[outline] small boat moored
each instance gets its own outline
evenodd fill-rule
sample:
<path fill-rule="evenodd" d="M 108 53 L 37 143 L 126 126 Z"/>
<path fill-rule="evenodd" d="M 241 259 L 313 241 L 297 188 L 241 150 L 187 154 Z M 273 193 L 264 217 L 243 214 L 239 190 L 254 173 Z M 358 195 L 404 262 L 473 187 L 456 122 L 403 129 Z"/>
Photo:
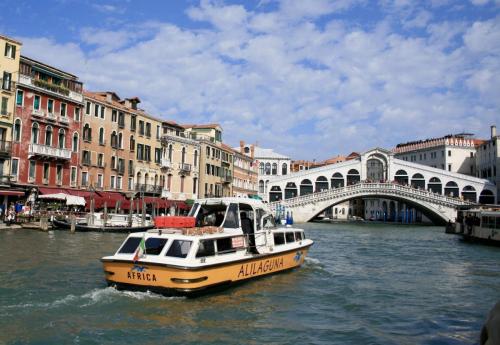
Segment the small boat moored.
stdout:
<path fill-rule="evenodd" d="M 303 230 L 290 227 L 277 227 L 274 217 L 260 200 L 236 198 L 199 199 L 193 206 L 186 221 L 182 222 L 182 227 L 177 227 L 171 222 L 167 222 L 166 227 L 153 229 L 146 232 L 130 234 L 115 254 L 101 258 L 107 283 L 119 289 L 150 291 L 167 295 L 185 295 L 190 296 L 206 292 L 214 288 L 226 287 L 242 281 L 299 267 L 303 263 L 313 241 L 305 238 Z"/>
<path fill-rule="evenodd" d="M 80 231 L 85 232 L 89 231 L 108 232 L 115 232 L 126 233 L 146 231 L 154 227 L 153 221 L 150 215 L 145 215 L 144 222 L 141 217 L 143 216 L 134 214 L 133 215 L 113 213 L 106 214 L 97 212 L 87 214 L 83 217 L 76 217 L 75 222 L 75 231 Z M 68 218 L 54 218 L 52 221 L 53 227 L 59 229 L 71 229 L 71 220 Z"/>

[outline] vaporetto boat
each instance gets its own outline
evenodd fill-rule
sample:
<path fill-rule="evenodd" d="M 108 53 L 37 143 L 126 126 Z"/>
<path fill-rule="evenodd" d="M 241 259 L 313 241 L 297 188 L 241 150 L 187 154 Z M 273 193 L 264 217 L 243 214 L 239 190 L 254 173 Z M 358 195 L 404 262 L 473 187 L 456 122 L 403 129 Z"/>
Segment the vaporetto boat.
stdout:
<path fill-rule="evenodd" d="M 292 269 L 302 265 L 313 241 L 306 238 L 302 229 L 276 226 L 274 217 L 265 204 L 258 200 L 242 198 L 213 198 L 198 200 L 193 206 L 186 220 L 192 220 L 191 226 L 157 228 L 141 233 L 133 233 L 128 236 L 115 254 L 101 258 L 107 283 L 119 289 L 149 291 L 169 295 L 195 295 L 216 288 L 221 288 L 250 279 Z"/>

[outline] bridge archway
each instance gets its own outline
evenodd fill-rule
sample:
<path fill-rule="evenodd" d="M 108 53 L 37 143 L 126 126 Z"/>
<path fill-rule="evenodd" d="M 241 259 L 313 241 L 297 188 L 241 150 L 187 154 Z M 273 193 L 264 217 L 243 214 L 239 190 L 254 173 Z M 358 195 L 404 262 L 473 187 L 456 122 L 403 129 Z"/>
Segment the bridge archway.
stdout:
<path fill-rule="evenodd" d="M 495 197 L 492 191 L 487 189 L 484 189 L 480 194 L 479 199 L 479 203 L 484 204 L 494 204 L 495 202 Z"/>
<path fill-rule="evenodd" d="M 419 173 L 417 173 L 413 175 L 411 179 L 411 186 L 418 189 L 425 189 L 425 179 L 423 175 Z"/>
<path fill-rule="evenodd" d="M 344 182 L 344 178 L 342 174 L 338 172 L 337 172 L 333 174 L 331 180 L 331 188 L 337 188 L 344 187 L 345 183 Z"/>
<path fill-rule="evenodd" d="M 409 180 L 407 172 L 404 170 L 401 169 L 397 171 L 395 175 L 395 182 L 402 185 L 407 185 L 409 184 Z"/>
<path fill-rule="evenodd" d="M 360 182 L 360 174 L 358 170 L 354 169 L 350 169 L 347 174 L 347 186 L 355 184 L 359 182 Z"/>
<path fill-rule="evenodd" d="M 446 185 L 444 191 L 444 195 L 448 196 L 459 197 L 459 188 L 456 182 L 452 181 L 449 181 Z"/>
<path fill-rule="evenodd" d="M 301 181 L 300 188 L 300 196 L 308 195 L 313 193 L 313 187 L 312 183 L 309 179 L 305 179 Z"/>
<path fill-rule="evenodd" d="M 298 196 L 298 192 L 297 187 L 294 182 L 288 182 L 286 185 L 285 189 L 285 193 L 284 198 L 287 199 L 293 198 Z"/>
<path fill-rule="evenodd" d="M 463 199 L 468 201 L 475 202 L 477 201 L 477 193 L 474 187 L 469 185 L 468 185 L 464 187 L 462 191 L 462 195 Z"/>
<path fill-rule="evenodd" d="M 327 178 L 323 176 L 319 176 L 316 180 L 315 185 L 315 192 L 319 192 L 330 189 L 329 188 L 328 180 Z"/>
<path fill-rule="evenodd" d="M 272 203 L 274 201 L 278 201 L 282 200 L 283 196 L 281 188 L 278 186 L 274 186 L 270 188 L 269 199 Z"/>
<path fill-rule="evenodd" d="M 442 194 L 442 184 L 440 179 L 436 177 L 433 177 L 429 180 L 428 185 L 428 189 L 435 193 L 440 194 Z"/>

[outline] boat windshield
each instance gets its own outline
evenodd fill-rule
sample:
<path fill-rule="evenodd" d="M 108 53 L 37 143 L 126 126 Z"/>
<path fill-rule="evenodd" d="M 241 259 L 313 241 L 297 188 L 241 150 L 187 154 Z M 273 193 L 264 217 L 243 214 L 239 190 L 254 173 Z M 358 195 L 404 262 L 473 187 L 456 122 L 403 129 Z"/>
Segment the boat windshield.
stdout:
<path fill-rule="evenodd" d="M 273 216 L 274 215 L 268 214 L 270 215 L 266 215 L 262 220 L 263 227 L 264 229 L 269 228 L 275 228 L 276 226 L 275 220 Z"/>
<path fill-rule="evenodd" d="M 221 227 L 225 216 L 227 205 L 220 203 L 222 204 L 204 204 L 200 205 L 199 210 L 196 217 L 196 226 L 214 226 Z"/>
<path fill-rule="evenodd" d="M 199 203 L 194 203 L 190 210 L 188 214 L 189 217 L 194 217 L 199 206 Z"/>

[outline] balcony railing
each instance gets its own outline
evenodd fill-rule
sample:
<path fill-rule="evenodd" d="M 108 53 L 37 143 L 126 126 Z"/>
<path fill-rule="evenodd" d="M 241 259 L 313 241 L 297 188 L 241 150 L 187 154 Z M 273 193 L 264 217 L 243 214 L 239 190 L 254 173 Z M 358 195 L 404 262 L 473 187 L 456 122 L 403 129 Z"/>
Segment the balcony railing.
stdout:
<path fill-rule="evenodd" d="M 83 94 L 78 92 L 72 91 L 61 85 L 54 84 L 43 80 L 38 79 L 34 79 L 27 75 L 19 74 L 19 83 L 24 85 L 33 86 L 61 95 L 65 96 L 75 101 L 79 102 L 83 102 Z"/>
<path fill-rule="evenodd" d="M 6 116 L 9 117 L 13 114 L 12 113 L 7 111 L 6 109 L 2 109 L 0 112 L 1 117 L 2 116 Z"/>
<path fill-rule="evenodd" d="M 225 175 L 227 176 L 222 176 L 221 179 L 223 183 L 231 183 L 233 181 L 233 177 L 230 175 Z"/>
<path fill-rule="evenodd" d="M 183 163 L 179 163 L 179 168 L 180 172 L 189 173 L 191 172 L 192 168 L 191 164 Z"/>
<path fill-rule="evenodd" d="M 42 156 L 51 158 L 68 160 L 71 159 L 71 155 L 72 151 L 68 149 L 57 148 L 45 145 L 37 144 L 29 144 L 29 156 Z"/>
<path fill-rule="evenodd" d="M 152 193 L 161 194 L 162 192 L 162 186 L 158 185 L 140 184 L 135 184 L 135 190 L 137 191 L 141 191 L 147 193 Z"/>
<path fill-rule="evenodd" d="M 33 108 L 32 111 L 32 115 L 41 117 L 45 117 L 45 112 L 43 110 L 39 109 L 37 109 Z"/>
<path fill-rule="evenodd" d="M 0 141 L 0 154 L 5 155 L 5 154 L 9 154 L 10 156 L 12 146 L 10 141 Z"/>
<path fill-rule="evenodd" d="M 50 112 L 47 112 L 46 117 L 47 119 L 52 121 L 56 121 L 57 118 L 55 114 Z"/>
<path fill-rule="evenodd" d="M 160 163 L 161 167 L 161 168 L 165 168 L 169 169 L 172 168 L 172 163 L 169 159 L 163 158 L 162 158 Z"/>
<path fill-rule="evenodd" d="M 59 116 L 59 121 L 61 124 L 65 124 L 67 125 L 69 124 L 69 120 L 67 116 Z"/>

